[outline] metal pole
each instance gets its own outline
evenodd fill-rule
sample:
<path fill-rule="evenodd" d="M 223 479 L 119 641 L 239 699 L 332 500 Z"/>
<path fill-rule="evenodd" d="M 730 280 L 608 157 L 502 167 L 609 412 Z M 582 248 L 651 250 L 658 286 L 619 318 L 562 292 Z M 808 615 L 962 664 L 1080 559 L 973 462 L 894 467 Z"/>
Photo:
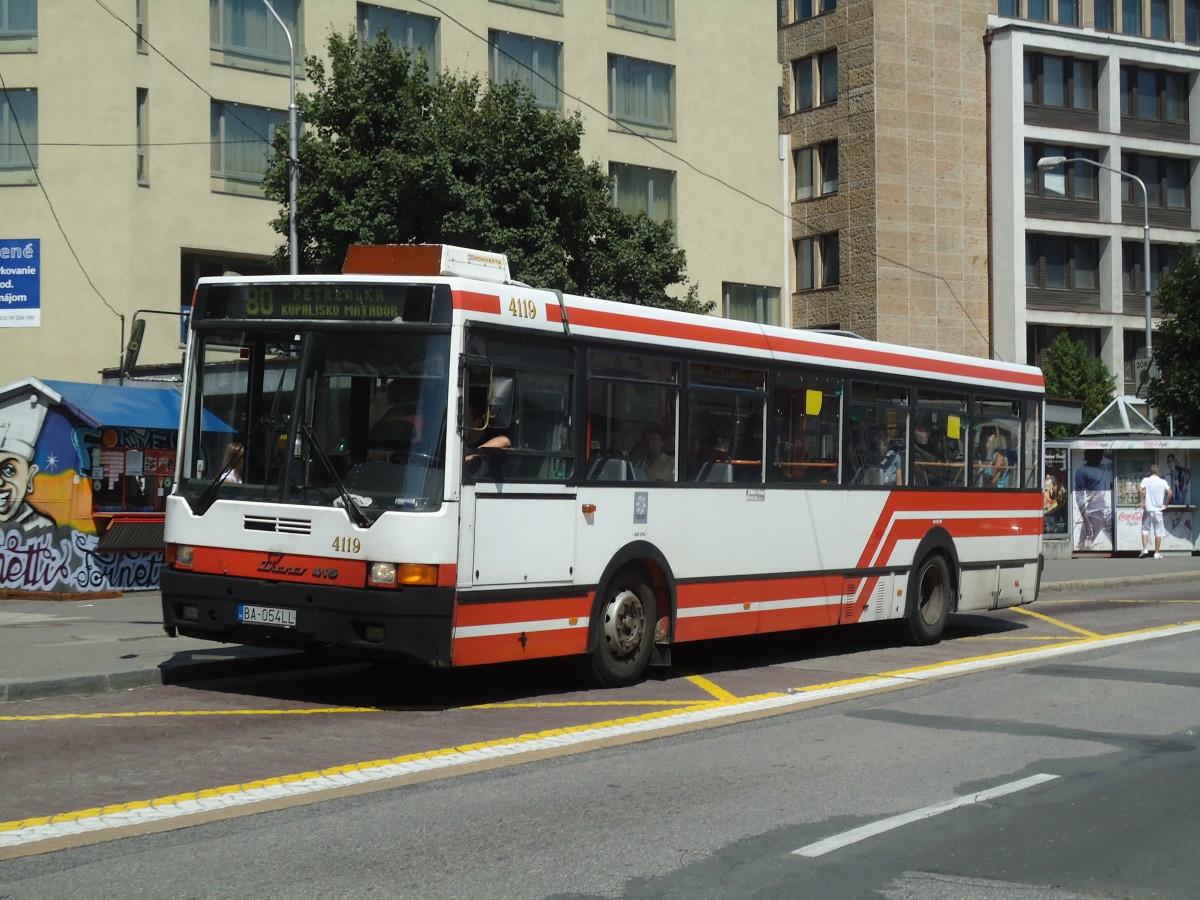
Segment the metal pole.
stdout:
<path fill-rule="evenodd" d="M 1036 164 L 1039 170 L 1045 170 L 1069 163 L 1085 163 L 1097 168 L 1112 172 L 1137 183 L 1141 190 L 1143 203 L 1143 270 L 1142 274 L 1145 306 L 1145 350 L 1147 358 L 1152 357 L 1152 309 L 1150 232 L 1148 210 L 1148 192 L 1145 183 L 1138 176 L 1120 169 L 1082 157 L 1068 158 L 1060 156 L 1040 158 Z"/>
<path fill-rule="evenodd" d="M 289 240 L 290 274 L 298 275 L 298 248 L 296 224 L 296 209 L 298 186 L 297 108 L 296 103 L 295 68 L 295 50 L 291 33 L 271 4 L 270 0 L 263 0 L 266 7 L 284 32 L 288 42 L 290 66 L 289 75 L 290 98 L 289 107 L 289 145 L 288 156 L 289 178 Z"/>

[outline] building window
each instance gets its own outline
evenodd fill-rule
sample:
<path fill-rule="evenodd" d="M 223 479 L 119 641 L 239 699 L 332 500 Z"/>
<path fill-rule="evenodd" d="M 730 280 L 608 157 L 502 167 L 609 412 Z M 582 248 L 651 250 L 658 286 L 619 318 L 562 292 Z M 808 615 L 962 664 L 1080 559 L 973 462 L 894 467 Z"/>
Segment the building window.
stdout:
<path fill-rule="evenodd" d="M 495 84 L 514 81 L 526 87 L 532 92 L 539 108 L 559 110 L 562 106 L 561 75 L 562 44 L 529 36 L 499 31 L 489 31 L 490 77 Z"/>
<path fill-rule="evenodd" d="M 997 11 L 1000 16 L 1015 18 L 1023 18 L 1035 21 L 1054 22 L 1065 25 L 1078 25 L 1078 0 L 998 0 Z"/>
<path fill-rule="evenodd" d="M 1184 9 L 1184 22 L 1185 42 L 1192 44 L 1200 44 L 1200 0 L 1185 0 Z"/>
<path fill-rule="evenodd" d="M 37 15 L 37 0 L 0 0 L 0 52 L 32 52 L 36 50 L 36 40 L 38 28 Z"/>
<path fill-rule="evenodd" d="M 836 193 L 839 187 L 838 160 L 838 145 L 837 140 L 795 150 L 796 188 L 796 200 L 805 200 Z"/>
<path fill-rule="evenodd" d="M 213 52 L 219 54 L 218 61 L 226 64 L 274 72 L 287 71 L 290 61 L 288 38 L 262 0 L 210 0 L 210 41 Z M 273 0 L 272 7 L 287 27 L 295 44 L 295 54 L 298 66 L 302 60 L 300 12 L 301 0 Z"/>
<path fill-rule="evenodd" d="M 1121 10 L 1121 33 L 1128 35 L 1140 35 L 1142 31 L 1142 13 L 1141 0 L 1120 0 Z"/>
<path fill-rule="evenodd" d="M 610 163 L 610 174 L 612 181 L 612 202 L 615 207 L 632 215 L 643 213 L 656 222 L 675 222 L 675 172 L 667 170 L 617 163 Z"/>
<path fill-rule="evenodd" d="M 1066 235 L 1028 234 L 1026 238 L 1026 287 L 1058 291 L 1098 291 L 1099 241 L 1093 238 L 1078 238 Z"/>
<path fill-rule="evenodd" d="M 1124 241 L 1122 245 L 1122 289 L 1126 295 L 1143 295 L 1146 288 L 1142 279 L 1145 247 L 1141 241 Z M 1157 291 L 1159 284 L 1175 270 L 1179 261 L 1179 251 L 1177 245 L 1150 244 L 1150 291 Z M 1131 311 L 1130 306 L 1125 306 L 1126 312 Z"/>
<path fill-rule="evenodd" d="M 1121 116 L 1127 118 L 1179 122 L 1188 121 L 1187 97 L 1188 76 L 1184 73 L 1127 66 L 1121 66 Z"/>
<path fill-rule="evenodd" d="M 147 7 L 150 0 L 136 0 L 135 17 L 136 48 L 138 52 L 144 54 L 148 52 L 146 43 L 147 35 Z"/>
<path fill-rule="evenodd" d="M 793 22 L 799 22 L 836 9 L 838 0 L 794 0 L 793 9 Z"/>
<path fill-rule="evenodd" d="M 838 100 L 837 49 L 799 59 L 793 64 L 795 97 L 794 112 L 814 108 Z"/>
<path fill-rule="evenodd" d="M 779 308 L 780 304 L 780 289 L 772 287 L 723 282 L 723 313 L 726 318 L 772 325 L 780 324 Z"/>
<path fill-rule="evenodd" d="M 1156 207 L 1180 210 L 1190 209 L 1190 189 L 1191 163 L 1188 159 L 1150 156 L 1141 154 L 1125 153 L 1122 157 L 1122 170 L 1137 176 L 1146 185 L 1146 204 L 1152 209 Z M 1122 179 L 1122 203 L 1140 207 L 1143 201 L 1141 189 L 1128 179 Z"/>
<path fill-rule="evenodd" d="M 148 174 L 148 89 L 138 88 L 136 94 L 137 161 L 137 184 L 145 185 L 149 183 Z"/>
<path fill-rule="evenodd" d="M 1116 30 L 1114 4 L 1114 0 L 1094 0 L 1094 26 L 1097 31 L 1107 31 L 1111 32 Z"/>
<path fill-rule="evenodd" d="M 1042 367 L 1046 364 L 1049 348 L 1060 333 L 1066 332 L 1072 341 L 1083 343 L 1087 353 L 1094 357 L 1099 357 L 1102 343 L 1100 330 L 1093 328 L 1068 327 L 1052 325 L 1028 325 L 1026 331 L 1027 364 Z"/>
<path fill-rule="evenodd" d="M 35 170 L 38 162 L 38 110 L 36 90 L 30 89 L 9 88 L 0 92 L 0 184 L 36 184 Z"/>
<path fill-rule="evenodd" d="M 423 54 L 432 72 L 437 72 L 440 67 L 437 42 L 439 18 L 362 3 L 357 6 L 358 34 L 365 43 L 374 43 L 380 34 L 386 31 L 391 42 L 395 45 L 406 47 L 412 55 Z"/>
<path fill-rule="evenodd" d="M 275 128 L 287 128 L 287 112 L 239 104 L 213 101 L 211 107 L 211 175 L 222 183 L 215 189 L 233 193 L 262 196 L 261 182 L 269 164 L 271 153 L 271 135 Z"/>
<path fill-rule="evenodd" d="M 1024 158 L 1026 195 L 1054 199 L 1084 200 L 1094 202 L 1098 200 L 1098 183 L 1099 169 L 1084 162 L 1068 163 L 1050 170 L 1040 171 L 1036 168 L 1039 159 L 1049 156 L 1063 156 L 1069 158 L 1083 158 L 1098 162 L 1098 153 L 1095 149 L 1057 146 L 1038 143 L 1026 143 Z"/>
<path fill-rule="evenodd" d="M 837 233 L 832 233 L 796 240 L 795 245 L 798 291 L 810 291 L 837 286 L 840 282 L 839 253 L 839 237 Z"/>
<path fill-rule="evenodd" d="M 1029 53 L 1024 56 L 1024 101 L 1026 105 L 1064 109 L 1093 111 L 1097 110 L 1096 67 L 1094 61 L 1036 53 Z"/>
<path fill-rule="evenodd" d="M 674 66 L 622 56 L 610 55 L 609 60 L 609 114 L 627 128 L 639 134 L 656 137 L 673 138 L 675 134 Z"/>
<path fill-rule="evenodd" d="M 1169 39 L 1171 35 L 1170 5 L 1168 0 L 1150 0 L 1150 36 L 1159 39 Z"/>
<path fill-rule="evenodd" d="M 674 32 L 674 0 L 607 0 L 608 24 L 613 27 L 664 37 L 672 37 Z"/>
<path fill-rule="evenodd" d="M 561 15 L 563 6 L 562 0 L 490 0 L 490 2 L 506 5 L 520 7 L 553 14 Z"/>

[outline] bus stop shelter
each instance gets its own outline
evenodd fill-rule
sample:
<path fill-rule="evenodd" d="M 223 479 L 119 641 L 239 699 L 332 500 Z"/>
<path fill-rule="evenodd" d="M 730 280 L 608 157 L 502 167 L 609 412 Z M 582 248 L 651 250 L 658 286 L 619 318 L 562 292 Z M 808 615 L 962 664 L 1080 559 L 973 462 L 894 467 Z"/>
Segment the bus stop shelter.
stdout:
<path fill-rule="evenodd" d="M 1190 555 L 1200 550 L 1200 529 L 1195 524 L 1196 504 L 1190 488 L 1190 474 L 1196 461 L 1200 461 L 1200 437 L 1166 436 L 1157 430 L 1141 410 L 1143 403 L 1136 398 L 1118 397 L 1074 438 L 1046 442 L 1046 462 L 1043 490 L 1044 533 L 1047 556 L 1092 555 L 1104 556 L 1134 554 L 1141 551 L 1141 516 L 1139 485 L 1154 464 L 1172 488 L 1172 499 L 1164 514 L 1167 533 L 1162 545 L 1163 554 Z"/>

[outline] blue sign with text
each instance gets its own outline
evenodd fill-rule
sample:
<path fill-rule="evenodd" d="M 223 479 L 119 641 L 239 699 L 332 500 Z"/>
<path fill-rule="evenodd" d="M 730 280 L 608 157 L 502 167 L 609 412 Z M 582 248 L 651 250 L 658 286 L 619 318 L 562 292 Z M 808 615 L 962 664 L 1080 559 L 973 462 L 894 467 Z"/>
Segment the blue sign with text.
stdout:
<path fill-rule="evenodd" d="M 0 239 L 0 327 L 40 327 L 40 239 Z"/>

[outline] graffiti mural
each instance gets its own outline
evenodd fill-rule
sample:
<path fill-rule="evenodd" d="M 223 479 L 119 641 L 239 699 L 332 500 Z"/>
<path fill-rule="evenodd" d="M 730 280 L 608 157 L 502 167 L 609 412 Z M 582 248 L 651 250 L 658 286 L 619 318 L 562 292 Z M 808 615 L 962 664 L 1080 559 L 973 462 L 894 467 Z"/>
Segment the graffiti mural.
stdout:
<path fill-rule="evenodd" d="M 76 414 L 59 394 L 34 378 L 0 389 L 0 592 L 81 593 L 157 589 L 162 552 L 99 553 L 100 535 L 93 507 L 94 450 L 102 445 L 106 431 Z M 147 447 L 164 438 L 147 434 L 129 436 Z"/>

